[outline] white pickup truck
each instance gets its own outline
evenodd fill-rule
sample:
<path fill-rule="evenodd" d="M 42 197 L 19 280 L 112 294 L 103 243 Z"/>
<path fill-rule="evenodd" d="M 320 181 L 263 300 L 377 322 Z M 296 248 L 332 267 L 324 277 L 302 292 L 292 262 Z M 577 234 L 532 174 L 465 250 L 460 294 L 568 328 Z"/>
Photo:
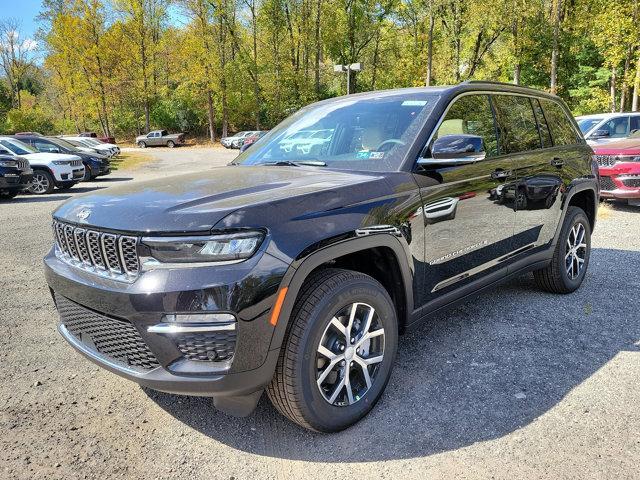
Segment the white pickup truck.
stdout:
<path fill-rule="evenodd" d="M 56 187 L 62 190 L 69 189 L 84 178 L 84 167 L 81 158 L 75 155 L 52 153 L 42 153 L 38 152 L 30 146 L 16 139 L 9 137 L 0 137 L 0 153 L 27 158 L 33 170 L 33 179 L 28 191 L 34 194 L 47 194 L 52 192 Z"/>

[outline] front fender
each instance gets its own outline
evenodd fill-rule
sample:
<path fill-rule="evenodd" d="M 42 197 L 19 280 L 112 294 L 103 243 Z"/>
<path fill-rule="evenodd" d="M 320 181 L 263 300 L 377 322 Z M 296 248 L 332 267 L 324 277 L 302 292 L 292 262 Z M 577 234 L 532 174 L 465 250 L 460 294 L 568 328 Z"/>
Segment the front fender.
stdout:
<path fill-rule="evenodd" d="M 388 233 L 381 233 L 343 240 L 315 251 L 301 259 L 297 260 L 291 264 L 284 276 L 279 290 L 287 289 L 286 295 L 282 304 L 270 346 L 270 350 L 279 349 L 282 345 L 297 296 L 305 280 L 314 269 L 329 261 L 342 256 L 361 251 L 379 247 L 386 247 L 392 250 L 400 267 L 402 280 L 404 285 L 407 316 L 413 312 L 413 301 L 412 274 L 405 251 L 399 239 Z"/>

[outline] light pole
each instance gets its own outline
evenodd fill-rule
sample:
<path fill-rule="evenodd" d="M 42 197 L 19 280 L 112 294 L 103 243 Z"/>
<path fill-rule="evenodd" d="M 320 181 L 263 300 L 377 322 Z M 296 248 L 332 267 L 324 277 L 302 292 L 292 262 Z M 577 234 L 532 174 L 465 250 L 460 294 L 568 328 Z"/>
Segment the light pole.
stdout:
<path fill-rule="evenodd" d="M 350 93 L 350 71 L 362 71 L 362 63 L 353 63 L 352 64 L 342 65 L 334 65 L 334 72 L 338 73 L 347 72 L 347 95 L 351 94 Z"/>

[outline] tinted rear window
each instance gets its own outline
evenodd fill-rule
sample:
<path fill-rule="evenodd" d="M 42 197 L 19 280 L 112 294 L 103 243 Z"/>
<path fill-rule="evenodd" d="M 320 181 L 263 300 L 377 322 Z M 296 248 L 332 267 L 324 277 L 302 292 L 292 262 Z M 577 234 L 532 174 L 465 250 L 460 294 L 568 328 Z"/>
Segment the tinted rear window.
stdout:
<path fill-rule="evenodd" d="M 533 150 L 541 148 L 540 137 L 531 103 L 528 97 L 512 95 L 492 95 L 499 135 L 499 148 L 501 154 L 509 154 Z"/>
<path fill-rule="evenodd" d="M 554 144 L 555 145 L 572 145 L 578 143 L 578 137 L 571 121 L 560 104 L 550 100 L 541 100 L 545 116 L 549 125 Z"/>

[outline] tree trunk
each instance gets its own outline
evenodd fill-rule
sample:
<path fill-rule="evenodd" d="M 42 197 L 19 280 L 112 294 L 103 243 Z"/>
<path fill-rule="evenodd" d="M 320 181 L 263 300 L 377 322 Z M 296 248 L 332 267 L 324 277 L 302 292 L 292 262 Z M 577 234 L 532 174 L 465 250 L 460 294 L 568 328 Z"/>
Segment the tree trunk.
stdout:
<path fill-rule="evenodd" d="M 429 16 L 429 24 L 427 42 L 427 68 L 425 84 L 426 86 L 430 86 L 432 82 L 433 55 L 433 36 L 435 24 L 435 16 L 433 10 L 433 5 L 430 5 Z"/>
<path fill-rule="evenodd" d="M 632 53 L 632 48 L 629 48 L 625 59 L 623 71 L 621 91 L 619 110 L 620 112 L 624 112 L 624 108 L 626 103 L 627 98 L 628 86 L 627 81 L 628 73 L 630 66 L 631 59 Z"/>
<path fill-rule="evenodd" d="M 612 70 L 610 82 L 610 109 L 612 113 L 615 112 L 616 108 L 616 68 L 612 66 Z"/>
<path fill-rule="evenodd" d="M 216 137 L 215 118 L 214 113 L 213 98 L 212 93 L 210 88 L 207 88 L 207 111 L 209 127 L 210 140 L 212 143 L 216 141 Z"/>
<path fill-rule="evenodd" d="M 638 111 L 638 100 L 640 92 L 639 93 L 640 87 L 640 55 L 639 53 L 636 63 L 636 73 L 634 83 L 632 98 L 632 111 L 634 112 Z"/>
<path fill-rule="evenodd" d="M 517 19 L 513 21 L 512 31 L 513 35 L 514 51 L 514 55 L 515 61 L 513 77 L 513 82 L 515 85 L 519 85 L 521 81 L 521 72 L 522 66 L 521 62 L 520 57 L 518 30 L 518 21 Z"/>
<path fill-rule="evenodd" d="M 560 19 L 562 6 L 562 0 L 556 0 L 556 6 L 553 17 L 554 24 L 553 25 L 553 31 L 552 52 L 551 61 L 550 84 L 550 89 L 552 94 L 557 94 L 557 70 L 559 50 Z"/>
<path fill-rule="evenodd" d="M 315 30 L 315 59 L 314 78 L 316 98 L 319 99 L 320 95 L 320 78 L 321 48 L 322 48 L 320 36 L 322 0 L 317 0 L 316 7 Z"/>

